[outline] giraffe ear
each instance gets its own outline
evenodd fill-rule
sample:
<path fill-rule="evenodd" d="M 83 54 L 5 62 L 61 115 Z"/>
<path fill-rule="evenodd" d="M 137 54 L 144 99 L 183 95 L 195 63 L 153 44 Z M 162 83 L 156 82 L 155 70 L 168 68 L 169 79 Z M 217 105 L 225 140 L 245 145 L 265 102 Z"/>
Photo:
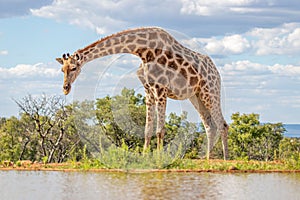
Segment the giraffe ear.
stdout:
<path fill-rule="evenodd" d="M 57 61 L 62 65 L 63 65 L 63 59 L 61 58 L 56 58 Z"/>

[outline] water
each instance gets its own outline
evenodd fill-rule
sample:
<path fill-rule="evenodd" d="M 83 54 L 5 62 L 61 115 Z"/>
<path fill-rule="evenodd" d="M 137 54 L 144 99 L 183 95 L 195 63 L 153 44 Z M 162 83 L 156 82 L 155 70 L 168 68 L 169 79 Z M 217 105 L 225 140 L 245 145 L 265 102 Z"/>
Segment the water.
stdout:
<path fill-rule="evenodd" d="M 284 134 L 285 137 L 300 137 L 300 124 L 284 124 L 284 129 L 285 127 L 286 131 Z"/>
<path fill-rule="evenodd" d="M 52 172 L 30 171 L 0 171 L 0 199 L 10 200 L 11 199 L 31 199 L 52 199 L 75 200 L 90 199 L 129 200 L 142 199 L 146 200 L 157 199 L 182 199 L 186 200 L 195 199 L 253 199 L 257 200 L 262 199 L 300 199 L 300 174 L 294 173 L 273 173 L 261 174 L 257 173 L 249 174 L 198 173 L 121 173 L 103 172 L 99 173 L 87 172 Z"/>

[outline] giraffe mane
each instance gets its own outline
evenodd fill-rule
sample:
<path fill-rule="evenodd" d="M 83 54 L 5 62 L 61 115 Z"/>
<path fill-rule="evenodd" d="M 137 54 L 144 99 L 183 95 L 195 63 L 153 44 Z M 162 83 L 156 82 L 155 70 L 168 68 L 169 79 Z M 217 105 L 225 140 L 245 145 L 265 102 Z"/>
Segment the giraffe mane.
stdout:
<path fill-rule="evenodd" d="M 157 29 L 164 30 L 159 27 L 140 27 L 142 28 L 129 29 L 116 33 L 110 35 L 102 38 L 101 39 L 96 41 L 89 45 L 81 49 L 77 50 L 78 53 L 81 53 L 87 50 L 88 49 L 93 47 L 100 43 L 101 43 L 107 40 L 115 37 L 118 36 L 129 33 L 134 32 L 140 31 L 148 29 Z"/>

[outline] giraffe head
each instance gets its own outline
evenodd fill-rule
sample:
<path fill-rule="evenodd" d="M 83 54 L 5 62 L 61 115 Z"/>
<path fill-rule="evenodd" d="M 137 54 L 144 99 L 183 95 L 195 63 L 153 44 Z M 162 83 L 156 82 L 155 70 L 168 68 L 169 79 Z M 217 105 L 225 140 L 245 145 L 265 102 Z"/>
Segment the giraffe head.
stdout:
<path fill-rule="evenodd" d="M 62 58 L 56 58 L 56 59 L 59 63 L 63 65 L 61 69 L 64 74 L 64 78 L 63 89 L 64 94 L 67 95 L 71 90 L 71 84 L 73 83 L 80 73 L 82 64 L 81 64 L 79 55 L 78 54 L 74 54 L 70 56 L 69 54 L 63 54 Z"/>

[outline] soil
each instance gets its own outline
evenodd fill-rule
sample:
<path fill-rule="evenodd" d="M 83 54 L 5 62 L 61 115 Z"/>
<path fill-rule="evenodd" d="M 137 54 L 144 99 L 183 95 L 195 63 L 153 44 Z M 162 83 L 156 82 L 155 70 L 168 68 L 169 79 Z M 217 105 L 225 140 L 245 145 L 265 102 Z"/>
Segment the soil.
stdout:
<path fill-rule="evenodd" d="M 252 170 L 241 170 L 236 167 L 236 163 L 238 163 L 241 161 L 227 161 L 213 160 L 208 162 L 217 164 L 226 162 L 230 163 L 228 168 L 223 170 L 215 169 L 110 169 L 100 168 L 94 169 L 96 168 L 86 169 L 80 168 L 81 163 L 69 164 L 71 163 L 49 163 L 51 164 L 36 163 L 22 162 L 17 165 L 13 163 L 7 163 L 0 165 L 0 171 L 7 171 L 11 170 L 22 171 L 51 171 L 72 172 L 126 172 L 135 173 L 158 172 L 163 172 L 168 173 L 172 172 L 185 173 L 193 172 L 200 173 L 206 173 L 204 172 L 211 173 L 300 173 L 300 170 L 280 170 L 282 169 L 276 170 L 273 169 L 269 170 L 259 170 L 261 169 L 256 170 L 250 169 Z"/>

